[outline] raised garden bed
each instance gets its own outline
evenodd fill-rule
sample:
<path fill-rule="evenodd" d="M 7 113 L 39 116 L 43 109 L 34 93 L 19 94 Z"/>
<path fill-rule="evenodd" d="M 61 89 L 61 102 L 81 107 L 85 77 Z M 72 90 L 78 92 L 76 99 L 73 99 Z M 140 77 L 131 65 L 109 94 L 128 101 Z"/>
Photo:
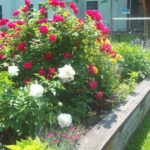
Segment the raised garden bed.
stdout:
<path fill-rule="evenodd" d="M 135 131 L 150 108 L 150 80 L 146 79 L 138 85 L 138 87 L 134 90 L 132 94 L 128 96 L 124 102 L 111 111 L 112 112 L 108 115 L 95 126 L 87 133 L 85 137 L 84 137 L 80 140 L 80 144 L 78 148 L 78 150 L 123 150 L 126 145 L 128 142 L 131 136 Z"/>

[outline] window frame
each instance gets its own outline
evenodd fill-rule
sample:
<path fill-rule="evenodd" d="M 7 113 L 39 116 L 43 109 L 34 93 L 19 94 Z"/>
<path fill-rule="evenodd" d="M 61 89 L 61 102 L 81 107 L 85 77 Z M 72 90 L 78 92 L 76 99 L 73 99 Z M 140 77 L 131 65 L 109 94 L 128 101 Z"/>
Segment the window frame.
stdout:
<path fill-rule="evenodd" d="M 98 0 L 87 0 L 86 3 L 86 9 L 89 10 L 98 10 L 99 8 L 98 4 Z M 95 2 L 97 4 L 92 4 L 92 2 Z M 91 7 L 90 5 L 91 2 Z M 93 8 L 92 9 L 92 7 L 93 7 Z"/>
<path fill-rule="evenodd" d="M 0 5 L 0 18 L 1 20 L 3 16 L 2 5 Z"/>

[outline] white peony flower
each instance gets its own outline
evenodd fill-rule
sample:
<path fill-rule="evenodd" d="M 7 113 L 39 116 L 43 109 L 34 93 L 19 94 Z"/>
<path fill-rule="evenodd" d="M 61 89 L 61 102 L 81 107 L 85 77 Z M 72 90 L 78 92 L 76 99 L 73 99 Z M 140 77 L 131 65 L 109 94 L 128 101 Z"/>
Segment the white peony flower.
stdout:
<path fill-rule="evenodd" d="M 75 71 L 74 70 L 70 64 L 69 65 L 65 65 L 64 67 L 58 69 L 59 74 L 58 75 L 59 78 L 64 82 L 69 82 L 73 80 L 74 80 Z"/>
<path fill-rule="evenodd" d="M 35 97 L 41 97 L 43 95 L 44 91 L 44 89 L 42 85 L 35 83 L 37 84 L 31 84 L 30 89 L 29 95 Z"/>
<path fill-rule="evenodd" d="M 8 66 L 8 72 L 10 76 L 18 76 L 19 72 L 18 74 L 19 70 L 18 67 L 14 65 L 12 66 Z"/>
<path fill-rule="evenodd" d="M 72 122 L 72 118 L 70 114 L 67 114 L 63 113 L 59 115 L 57 119 L 58 121 L 58 123 L 61 128 L 68 127 L 70 126 Z"/>

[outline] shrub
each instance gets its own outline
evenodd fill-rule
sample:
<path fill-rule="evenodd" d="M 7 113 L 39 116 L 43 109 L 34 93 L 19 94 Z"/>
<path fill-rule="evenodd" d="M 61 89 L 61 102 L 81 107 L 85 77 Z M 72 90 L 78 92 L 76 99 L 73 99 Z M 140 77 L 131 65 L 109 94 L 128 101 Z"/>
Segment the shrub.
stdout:
<path fill-rule="evenodd" d="M 77 18 L 74 14 L 78 13 L 78 9 L 74 3 L 70 3 L 71 10 L 65 8 L 65 2 L 50 0 L 41 4 L 44 6 L 38 11 L 32 11 L 29 9 L 30 1 L 25 0 L 25 5 L 13 13 L 14 21 L 10 21 L 4 18 L 0 20 L 0 26 L 6 25 L 9 31 L 0 33 L 0 51 L 1 70 L 8 71 L 7 81 L 14 83 L 7 88 L 7 82 L 4 82 L 4 86 L 6 87 L 7 93 L 3 90 L 1 97 L 0 111 L 1 115 L 0 120 L 0 128 L 2 133 L 9 133 L 10 129 L 22 136 L 33 135 L 38 131 L 41 126 L 51 125 L 56 123 L 56 117 L 60 112 L 64 113 L 68 113 L 72 115 L 74 120 L 79 120 L 85 116 L 93 103 L 99 103 L 103 97 L 111 94 L 113 89 L 117 86 L 118 81 L 117 68 L 117 60 L 122 57 L 113 50 L 108 39 L 109 29 L 103 25 L 101 21 L 102 17 L 98 11 L 88 10 L 85 19 Z M 51 22 L 45 17 L 46 9 L 44 9 L 49 7 L 56 10 Z M 58 107 L 60 103 L 62 103 L 62 107 Z"/>
<path fill-rule="evenodd" d="M 140 46 L 136 45 L 132 45 L 125 43 L 114 43 L 113 45 L 117 52 L 123 56 L 124 60 L 123 62 L 122 60 L 120 64 L 121 74 L 123 78 L 128 78 L 130 73 L 135 72 L 137 72 L 139 76 L 138 78 L 139 80 L 144 79 L 144 78 L 149 76 L 150 74 L 150 62 L 148 58 L 149 54 L 149 52 L 142 49 L 141 48 Z"/>

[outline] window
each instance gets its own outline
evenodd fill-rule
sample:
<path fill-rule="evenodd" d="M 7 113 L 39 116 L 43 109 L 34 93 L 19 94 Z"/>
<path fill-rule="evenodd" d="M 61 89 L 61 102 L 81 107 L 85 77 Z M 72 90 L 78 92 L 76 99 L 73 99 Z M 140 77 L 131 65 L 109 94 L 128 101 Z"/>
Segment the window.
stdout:
<path fill-rule="evenodd" d="M 39 10 L 41 7 L 45 7 L 44 8 L 46 7 L 42 4 L 39 4 Z M 47 12 L 45 15 L 46 19 L 48 16 Z"/>
<path fill-rule="evenodd" d="M 87 1 L 87 10 L 97 10 L 98 8 L 98 1 Z"/>
<path fill-rule="evenodd" d="M 2 5 L 0 5 L 0 19 L 2 19 Z"/>

